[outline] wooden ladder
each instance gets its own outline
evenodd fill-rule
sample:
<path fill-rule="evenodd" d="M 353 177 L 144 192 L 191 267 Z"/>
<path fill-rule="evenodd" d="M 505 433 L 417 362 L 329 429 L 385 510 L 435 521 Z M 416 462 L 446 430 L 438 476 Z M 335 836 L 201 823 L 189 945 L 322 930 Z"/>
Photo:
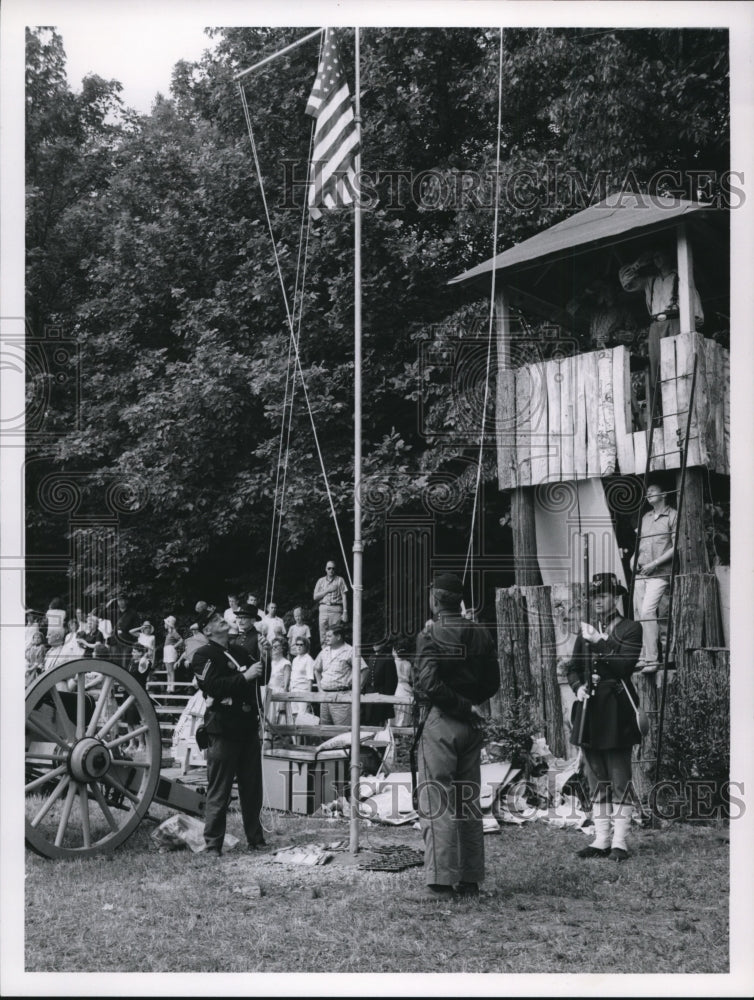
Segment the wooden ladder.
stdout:
<path fill-rule="evenodd" d="M 654 781 L 658 783 L 661 760 L 663 724 L 664 720 L 673 626 L 673 606 L 678 556 L 678 541 L 685 493 L 687 464 L 696 386 L 698 357 L 695 350 L 692 373 L 679 377 L 692 378 L 687 407 L 664 416 L 680 418 L 686 417 L 684 434 L 681 427 L 681 419 L 677 430 L 678 448 L 670 452 L 658 452 L 654 450 L 654 431 L 660 420 L 659 405 L 662 384 L 666 381 L 677 380 L 678 376 L 668 379 L 661 379 L 659 369 L 651 395 L 651 412 L 648 430 L 647 455 L 643 480 L 643 496 L 646 493 L 652 469 L 653 458 L 681 452 L 680 482 L 677 490 L 663 492 L 676 492 L 677 517 L 669 584 L 666 637 L 663 649 L 661 692 L 659 709 L 647 712 L 648 716 L 657 715 L 656 738 L 656 753 L 654 758 L 639 758 L 640 763 L 654 764 Z M 636 575 L 634 571 L 631 576 L 627 610 L 632 614 Z M 634 552 L 638 553 L 641 540 L 642 519 L 640 516 Z"/>

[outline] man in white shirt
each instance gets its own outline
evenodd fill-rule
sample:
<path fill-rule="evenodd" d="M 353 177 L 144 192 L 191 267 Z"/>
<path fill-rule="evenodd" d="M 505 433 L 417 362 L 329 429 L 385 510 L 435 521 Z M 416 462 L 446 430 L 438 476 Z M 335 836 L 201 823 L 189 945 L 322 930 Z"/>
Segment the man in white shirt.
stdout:
<path fill-rule="evenodd" d="M 671 255 L 666 249 L 657 247 L 641 255 L 636 261 L 619 270 L 619 279 L 626 292 L 644 292 L 647 309 L 651 320 L 648 339 L 651 390 L 653 393 L 660 365 L 660 340 L 684 332 L 680 330 L 678 290 L 678 274 Z M 695 320 L 697 328 L 704 324 L 704 315 L 700 298 L 697 291 L 693 288 Z"/>
<path fill-rule="evenodd" d="M 227 594 L 229 606 L 224 612 L 223 616 L 229 627 L 229 638 L 233 639 L 239 635 L 239 628 L 236 613 L 240 607 L 237 594 Z"/>
<path fill-rule="evenodd" d="M 352 690 L 352 676 L 353 648 L 345 642 L 343 625 L 337 624 L 327 629 L 325 635 L 325 643 L 314 663 L 313 669 L 319 691 L 324 692 L 346 692 Z M 350 726 L 351 718 L 351 703 L 321 703 L 320 720 L 322 724 Z M 368 670 L 366 663 L 362 659 L 359 683 L 359 687 Z"/>
<path fill-rule="evenodd" d="M 262 626 L 263 634 L 270 644 L 273 638 L 281 636 L 285 637 L 285 625 L 282 619 L 277 614 L 277 606 L 274 602 L 270 602 L 267 607 L 267 612 L 262 621 Z"/>
<path fill-rule="evenodd" d="M 348 619 L 347 602 L 347 587 L 344 580 L 335 573 L 336 566 L 334 560 L 328 560 L 326 567 L 326 575 L 318 580 L 314 589 L 313 598 L 319 605 L 319 623 L 320 643 L 324 648 L 325 642 L 325 635 L 328 627 L 342 621 L 346 623 Z"/>
<path fill-rule="evenodd" d="M 677 521 L 677 511 L 666 503 L 666 496 L 659 485 L 652 483 L 647 488 L 646 499 L 652 509 L 643 516 L 638 550 L 633 557 L 633 565 L 636 576 L 634 584 L 634 600 L 635 620 L 641 623 L 643 630 L 643 647 L 637 666 L 645 673 L 657 672 L 659 662 L 659 627 L 658 612 L 661 599 L 669 588 L 669 575 L 671 570 Z"/>

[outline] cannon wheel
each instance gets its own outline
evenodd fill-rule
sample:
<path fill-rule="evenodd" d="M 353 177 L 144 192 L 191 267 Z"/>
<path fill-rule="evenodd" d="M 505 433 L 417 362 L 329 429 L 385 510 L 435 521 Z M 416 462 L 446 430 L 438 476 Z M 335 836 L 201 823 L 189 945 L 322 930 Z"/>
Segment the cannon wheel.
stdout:
<path fill-rule="evenodd" d="M 49 670 L 30 687 L 26 696 L 25 766 L 26 842 L 35 852 L 50 858 L 72 858 L 113 851 L 129 837 L 150 807 L 160 776 L 161 752 L 159 721 L 148 695 L 136 679 L 120 666 L 106 660 L 77 659 Z M 135 743 L 146 744 L 136 750 Z"/>

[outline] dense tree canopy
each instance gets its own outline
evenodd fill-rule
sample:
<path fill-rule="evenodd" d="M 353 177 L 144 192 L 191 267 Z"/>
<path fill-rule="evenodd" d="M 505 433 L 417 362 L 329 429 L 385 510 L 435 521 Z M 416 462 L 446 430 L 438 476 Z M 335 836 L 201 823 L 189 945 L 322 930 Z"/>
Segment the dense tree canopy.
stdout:
<path fill-rule="evenodd" d="M 29 319 L 36 330 L 57 323 L 78 346 L 79 405 L 74 421 L 72 395 L 56 395 L 46 417 L 57 436 L 31 448 L 27 486 L 29 552 L 59 551 L 70 525 L 38 504 L 35 486 L 50 469 L 77 474 L 91 510 L 114 473 L 147 489 L 147 503 L 119 522 L 120 578 L 146 608 L 186 607 L 202 594 L 221 594 L 225 585 L 265 587 L 276 496 L 285 480 L 276 586 L 281 603 L 303 599 L 337 545 L 316 447 L 321 449 L 347 553 L 351 546 L 353 350 L 352 225 L 348 213 L 328 214 L 307 232 L 300 181 L 305 177 L 312 124 L 303 113 L 316 66 L 316 42 L 300 47 L 244 82 L 246 97 L 288 303 L 300 334 L 299 351 L 317 442 L 291 355 L 289 328 L 235 73 L 300 34 L 300 29 L 218 29 L 216 50 L 198 64 L 178 63 L 170 96 L 157 98 L 150 115 L 139 116 L 121 107 L 118 82 L 89 77 L 75 94 L 66 82 L 63 40 L 48 28 L 29 32 L 27 84 L 27 278 Z M 487 303 L 446 280 L 491 254 L 498 83 L 498 32 L 480 29 L 367 29 L 362 32 L 363 168 L 369 172 L 371 193 L 363 225 L 364 440 L 366 585 L 381 604 L 385 513 L 423 511 L 432 489 L 473 480 L 477 446 L 467 433 L 453 435 L 463 418 L 461 401 L 423 347 L 486 326 Z M 727 33 L 720 31 L 506 30 L 503 62 L 499 249 L 503 249 L 628 183 L 651 188 L 659 171 L 709 170 L 718 178 L 729 165 Z M 466 546 L 472 503 L 465 489 L 443 523 L 449 545 Z M 491 450 L 484 473 L 490 509 L 498 507 Z M 353 33 L 342 32 L 346 61 L 352 60 Z M 43 583 L 30 581 L 36 602 L 48 596 Z"/>

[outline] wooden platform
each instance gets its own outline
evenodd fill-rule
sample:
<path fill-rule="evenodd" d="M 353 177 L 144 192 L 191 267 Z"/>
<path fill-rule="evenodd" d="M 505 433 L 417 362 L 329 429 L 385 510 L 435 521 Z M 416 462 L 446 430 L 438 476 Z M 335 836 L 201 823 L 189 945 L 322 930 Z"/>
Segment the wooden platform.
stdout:
<path fill-rule="evenodd" d="M 632 430 L 629 351 L 623 346 L 617 347 L 498 372 L 497 433 L 499 488 L 503 489 L 620 474 L 644 474 L 647 455 L 646 432 Z M 730 474 L 730 420 L 729 351 L 697 333 L 686 333 L 661 340 L 662 427 L 655 432 L 653 470 L 680 468 L 682 439 L 686 429 L 694 356 L 698 358 L 696 390 L 689 441 L 688 466 L 705 466 L 712 472 Z"/>

